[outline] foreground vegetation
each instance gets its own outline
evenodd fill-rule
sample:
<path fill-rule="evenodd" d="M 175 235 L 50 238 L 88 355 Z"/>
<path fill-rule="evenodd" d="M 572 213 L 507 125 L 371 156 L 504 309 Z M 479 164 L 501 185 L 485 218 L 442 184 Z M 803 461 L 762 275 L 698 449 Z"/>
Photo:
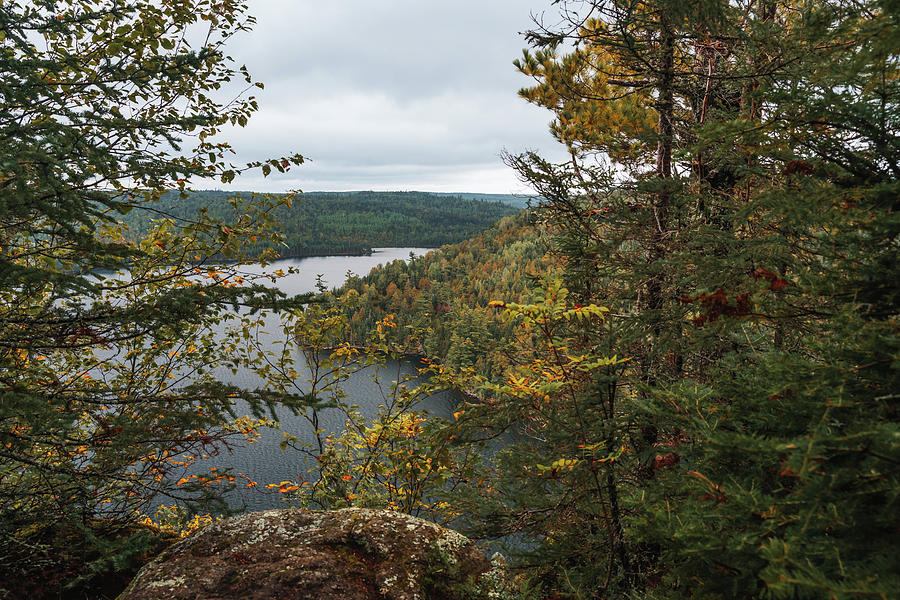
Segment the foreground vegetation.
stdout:
<path fill-rule="evenodd" d="M 287 435 L 284 448 L 316 456 L 319 472 L 306 483 L 269 483 L 299 504 L 322 508 L 364 504 L 429 515 L 485 540 L 511 541 L 511 598 L 891 598 L 900 594 L 900 554 L 896 544 L 900 453 L 897 406 L 900 159 L 897 6 L 875 0 L 564 2 L 560 30 L 536 29 L 517 67 L 535 82 L 521 96 L 553 113 L 552 131 L 571 158 L 557 165 L 531 152 L 506 158 L 542 199 L 541 206 L 466 243 L 353 280 L 338 294 L 289 300 L 210 258 L 257 259 L 256 250 L 286 198 L 240 197 L 229 214 L 195 210 L 191 219 L 160 221 L 134 242 L 120 220 L 194 177 L 229 181 L 242 169 L 284 170 L 303 161 L 298 155 L 245 166 L 229 165 L 218 133 L 226 124 L 243 124 L 256 105 L 251 97 L 222 107 L 209 99 L 223 79 L 246 76 L 223 56 L 222 43 L 248 24 L 239 2 L 97 4 L 11 1 L 0 6 L 4 83 L 0 185 L 0 584 L 7 596 L 102 595 L 100 582 L 125 575 L 197 511 L 215 511 L 222 486 L 256 484 L 224 469 L 187 475 L 187 465 L 262 427 L 265 410 L 280 402 L 316 423 L 319 408 L 343 405 L 348 428 L 303 447 Z M 432 388 L 395 385 L 373 422 L 360 417 L 328 377 L 411 347 L 429 354 L 432 384 L 478 391 L 446 424 L 416 413 L 416 400 Z M 286 334 L 282 349 L 265 350 L 254 336 L 268 311 L 278 311 Z M 253 391 L 223 384 L 209 374 L 222 365 L 255 371 L 264 383 Z M 141 525 L 160 500 L 184 505 L 165 527 Z M 199 19 L 211 28 L 206 45 L 191 50 L 182 42 Z M 294 369 L 293 352 L 304 352 L 319 368 L 303 383 Z M 254 417 L 235 418 L 235 401 L 244 400 Z M 197 143 L 190 151 L 174 148 L 183 136 Z"/>
<path fill-rule="evenodd" d="M 299 306 L 235 273 L 235 266 L 211 268 L 208 260 L 217 254 L 240 258 L 252 235 L 263 235 L 277 198 L 246 203 L 234 222 L 222 223 L 202 216 L 191 223 L 160 223 L 137 243 L 129 243 L 119 218 L 193 178 L 232 179 L 238 172 L 262 165 L 235 166 L 224 161 L 231 148 L 217 137 L 223 126 L 244 124 L 257 105 L 250 95 L 221 106 L 210 97 L 229 80 L 253 81 L 228 61 L 222 48 L 231 35 L 250 26 L 240 2 L 37 2 L 16 0 L 0 4 L 0 134 L 5 142 L 0 147 L 0 596 L 14 598 L 101 596 L 104 587 L 130 572 L 166 535 L 139 525 L 154 502 L 183 502 L 193 506 L 222 503 L 215 487 L 229 484 L 230 474 L 210 471 L 177 486 L 187 463 L 254 429 L 251 418 L 234 422 L 233 402 L 243 399 L 257 414 L 272 401 L 308 405 L 304 398 L 221 384 L 209 372 L 234 343 L 216 333 L 229 322 L 249 324 L 263 307 Z M 203 45 L 188 46 L 189 32 L 200 25 L 209 31 Z M 281 171 L 303 162 L 299 154 L 271 160 Z"/>
<path fill-rule="evenodd" d="M 544 586 L 578 597 L 767 597 L 790 598 L 892 597 L 900 587 L 896 539 L 898 482 L 898 358 L 897 301 L 900 170 L 897 6 L 880 2 L 659 2 L 568 2 L 567 26 L 530 33 L 533 46 L 516 64 L 536 82 L 521 95 L 554 113 L 552 131 L 569 152 L 571 160 L 555 165 L 534 154 L 509 157 L 509 163 L 546 199 L 544 215 L 566 264 L 561 290 L 549 286 L 544 301 L 528 306 L 506 305 L 506 315 L 541 333 L 544 351 L 501 387 L 501 401 L 470 419 L 492 429 L 524 424 L 535 435 L 499 460 L 495 472 L 499 496 L 471 504 L 492 532 L 517 532 L 537 541 L 536 552 L 526 560 Z M 583 313 L 594 304 L 610 312 Z M 564 54 L 563 40 L 576 44 Z"/>

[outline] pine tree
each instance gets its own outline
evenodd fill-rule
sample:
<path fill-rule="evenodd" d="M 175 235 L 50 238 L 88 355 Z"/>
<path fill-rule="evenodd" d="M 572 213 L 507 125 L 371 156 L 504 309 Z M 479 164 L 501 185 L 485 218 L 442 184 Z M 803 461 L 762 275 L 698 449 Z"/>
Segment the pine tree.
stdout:
<path fill-rule="evenodd" d="M 529 39 L 538 48 L 518 61 L 519 69 L 538 82 L 521 95 L 554 112 L 553 132 L 570 153 L 571 161 L 554 165 L 534 154 L 510 157 L 510 162 L 546 201 L 543 212 L 566 262 L 565 284 L 578 304 L 596 303 L 611 309 L 604 326 L 583 328 L 577 342 L 588 354 L 625 356 L 628 367 L 612 375 L 604 366 L 578 389 L 582 404 L 598 404 L 601 389 L 615 390 L 605 428 L 629 449 L 608 472 L 621 500 L 622 537 L 594 544 L 614 567 L 612 577 L 599 578 L 583 540 L 565 559 L 553 558 L 557 576 L 544 578 L 558 589 L 587 598 L 629 593 L 662 597 L 887 597 L 897 594 L 896 544 L 889 538 L 897 525 L 897 263 L 897 11 L 887 2 L 666 2 L 640 3 L 605 1 L 562 3 L 568 29 L 533 31 Z M 541 540 L 577 535 L 554 527 L 527 530 Z M 538 452 L 559 452 L 560 439 L 534 436 L 548 441 Z M 537 488 L 527 502 L 539 504 Z"/>

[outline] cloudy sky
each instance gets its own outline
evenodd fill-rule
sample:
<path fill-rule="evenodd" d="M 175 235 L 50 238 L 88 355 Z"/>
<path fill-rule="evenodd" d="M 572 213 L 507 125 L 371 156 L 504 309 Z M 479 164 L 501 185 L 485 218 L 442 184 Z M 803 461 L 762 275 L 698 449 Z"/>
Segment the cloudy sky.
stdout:
<path fill-rule="evenodd" d="M 499 158 L 501 151 L 541 150 L 551 155 L 560 153 L 547 130 L 550 113 L 522 101 L 515 92 L 530 82 L 511 65 L 526 44 L 520 33 L 532 26 L 531 15 L 551 10 L 549 0 L 250 0 L 250 12 L 258 19 L 253 31 L 241 35 L 230 44 L 230 54 L 267 87 L 255 91 L 261 107 L 247 127 L 227 133 L 242 162 L 299 152 L 312 161 L 284 175 L 240 177 L 230 189 L 268 191 L 313 190 L 411 190 L 504 193 L 528 192 Z"/>

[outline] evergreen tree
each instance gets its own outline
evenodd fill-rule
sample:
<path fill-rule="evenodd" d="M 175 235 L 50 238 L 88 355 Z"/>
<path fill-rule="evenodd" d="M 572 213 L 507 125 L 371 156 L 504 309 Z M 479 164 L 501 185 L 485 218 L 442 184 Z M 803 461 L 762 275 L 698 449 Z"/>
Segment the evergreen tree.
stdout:
<path fill-rule="evenodd" d="M 544 584 L 582 598 L 632 593 L 642 597 L 891 597 L 898 592 L 896 543 L 898 474 L 897 413 L 898 148 L 897 13 L 893 4 L 874 1 L 628 2 L 600 1 L 561 3 L 567 28 L 533 31 L 528 38 L 536 47 L 516 64 L 537 83 L 521 95 L 555 112 L 552 130 L 571 155 L 567 164 L 551 164 L 533 153 L 509 158 L 511 163 L 545 200 L 544 214 L 566 263 L 565 284 L 577 306 L 595 303 L 611 309 L 603 327 L 584 326 L 569 334 L 566 346 L 597 357 L 626 356 L 626 368 L 600 367 L 565 394 L 550 395 L 560 406 L 607 407 L 591 435 L 610 457 L 620 440 L 628 450 L 603 471 L 610 484 L 605 497 L 575 476 L 551 494 L 532 453 L 509 458 L 518 486 L 504 488 L 508 528 L 541 540 Z M 538 457 L 573 460 L 572 473 L 593 472 L 559 433 L 587 421 L 559 411 L 560 421 L 528 442 Z M 575 506 L 571 522 L 622 519 L 615 535 L 534 518 L 576 494 L 592 494 Z M 533 422 L 519 395 L 507 390 L 506 402 L 520 423 Z M 617 517 L 610 500 L 613 489 L 622 504 Z"/>
<path fill-rule="evenodd" d="M 118 569 L 146 546 L 148 536 L 131 527 L 154 500 L 218 498 L 207 485 L 235 479 L 228 472 L 178 477 L 193 457 L 216 452 L 227 439 L 255 427 L 247 420 L 222 428 L 237 397 L 257 407 L 271 395 L 221 385 L 210 375 L 210 365 L 229 357 L 217 330 L 241 304 L 254 310 L 278 300 L 268 289 L 244 281 L 232 271 L 207 264 L 211 254 L 238 255 L 244 236 L 259 233 L 267 207 L 248 205 L 232 223 L 215 222 L 201 214 L 191 221 L 160 220 L 140 243 L 127 243 L 119 218 L 131 209 L 153 211 L 152 201 L 168 188 L 185 189 L 186 181 L 209 177 L 230 181 L 239 169 L 223 161 L 230 149 L 217 135 L 229 124 L 243 125 L 257 106 L 251 95 L 223 104 L 213 99 L 233 80 L 254 86 L 247 72 L 235 68 L 222 50 L 227 39 L 252 24 L 242 2 L 198 0 L 189 2 L 11 1 L 0 4 L 0 252 L 0 592 L 19 597 L 56 596 L 80 575 Z M 284 169 L 303 160 L 297 156 L 267 162 L 263 170 Z"/>

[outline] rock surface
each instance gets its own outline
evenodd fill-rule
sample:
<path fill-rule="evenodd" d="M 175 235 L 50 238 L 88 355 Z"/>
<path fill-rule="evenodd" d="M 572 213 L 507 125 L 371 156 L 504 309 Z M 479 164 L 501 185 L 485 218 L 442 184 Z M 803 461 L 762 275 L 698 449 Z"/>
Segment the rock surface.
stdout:
<path fill-rule="evenodd" d="M 118 600 L 228 600 L 232 599 L 313 600 L 456 600 L 492 597 L 492 584 L 497 578 L 487 558 L 464 536 L 415 517 L 389 511 L 362 509 L 323 511 L 288 509 L 245 514 L 209 525 L 173 545 L 140 571 Z"/>

